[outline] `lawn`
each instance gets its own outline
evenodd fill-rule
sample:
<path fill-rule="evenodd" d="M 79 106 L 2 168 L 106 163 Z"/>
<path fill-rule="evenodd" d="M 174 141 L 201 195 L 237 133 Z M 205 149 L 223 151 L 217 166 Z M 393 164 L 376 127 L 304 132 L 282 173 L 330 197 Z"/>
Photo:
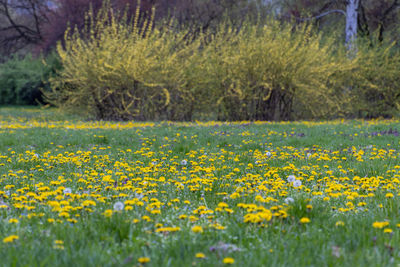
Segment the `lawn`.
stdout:
<path fill-rule="evenodd" d="M 395 266 L 400 263 L 400 151 L 400 120 L 340 120 L 321 122 L 236 122 L 232 123 L 214 122 L 175 123 L 169 122 L 101 122 L 82 120 L 78 117 L 65 115 L 51 109 L 15 108 L 0 108 L 0 266 L 280 266 Z"/>

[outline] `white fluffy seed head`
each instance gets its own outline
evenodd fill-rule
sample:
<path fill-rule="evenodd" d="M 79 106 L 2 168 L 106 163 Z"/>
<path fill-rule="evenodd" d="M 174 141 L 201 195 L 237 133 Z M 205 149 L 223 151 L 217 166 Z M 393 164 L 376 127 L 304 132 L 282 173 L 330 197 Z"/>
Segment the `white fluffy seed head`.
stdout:
<path fill-rule="evenodd" d="M 287 181 L 290 183 L 295 181 L 296 179 L 297 178 L 293 175 L 289 175 L 287 178 Z"/>
<path fill-rule="evenodd" d="M 287 204 L 289 204 L 294 202 L 294 199 L 290 197 L 288 197 L 283 201 Z"/>
<path fill-rule="evenodd" d="M 72 193 L 72 189 L 70 188 L 65 188 L 63 191 L 64 194 L 68 194 Z"/>
<path fill-rule="evenodd" d="M 295 180 L 293 183 L 293 187 L 295 187 L 296 188 L 301 186 L 302 184 L 303 183 L 299 180 Z"/>
<path fill-rule="evenodd" d="M 120 211 L 124 209 L 124 204 L 121 202 L 119 201 L 115 203 L 113 207 L 114 211 Z"/>

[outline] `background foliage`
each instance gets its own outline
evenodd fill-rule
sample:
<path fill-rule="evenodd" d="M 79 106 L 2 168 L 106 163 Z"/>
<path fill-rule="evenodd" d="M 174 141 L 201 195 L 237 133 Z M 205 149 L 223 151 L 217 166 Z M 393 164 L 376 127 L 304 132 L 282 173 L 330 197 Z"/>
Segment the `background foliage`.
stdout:
<path fill-rule="evenodd" d="M 15 57 L 0 65 L 0 104 L 5 104 L 28 105 L 37 104 L 42 101 L 42 90 L 49 90 L 49 85 L 46 81 L 55 71 L 56 69 L 60 67 L 57 55 L 52 54 L 47 57 L 45 62 L 43 57 L 34 58 L 29 54 L 22 58 Z"/>

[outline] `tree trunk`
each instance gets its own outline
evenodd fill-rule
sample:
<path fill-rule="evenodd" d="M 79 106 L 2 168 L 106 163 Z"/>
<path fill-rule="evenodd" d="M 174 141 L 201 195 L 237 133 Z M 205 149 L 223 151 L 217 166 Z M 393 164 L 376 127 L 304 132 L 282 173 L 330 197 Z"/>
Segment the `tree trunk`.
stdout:
<path fill-rule="evenodd" d="M 346 10 L 346 43 L 347 49 L 349 52 L 351 56 L 353 56 L 357 53 L 357 49 L 355 41 L 356 41 L 357 33 L 358 11 L 358 9 L 360 2 L 360 0 L 349 0 L 347 1 Z"/>

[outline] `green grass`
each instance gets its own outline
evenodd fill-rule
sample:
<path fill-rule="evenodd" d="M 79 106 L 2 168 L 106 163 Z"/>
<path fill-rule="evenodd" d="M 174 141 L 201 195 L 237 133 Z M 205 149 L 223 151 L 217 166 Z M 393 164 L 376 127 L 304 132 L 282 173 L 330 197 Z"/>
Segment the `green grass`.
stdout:
<path fill-rule="evenodd" d="M 13 108 L 0 108 L 0 266 L 224 266 L 223 258 L 231 257 L 237 266 L 395 266 L 400 263 L 400 220 L 399 185 L 400 181 L 399 136 L 400 124 L 398 120 L 272 123 L 165 123 L 121 123 L 82 121 L 77 117 L 64 115 L 51 109 Z M 245 222 L 245 216 L 262 212 L 265 217 L 257 222 Z M 296 188 L 286 180 L 290 174 L 302 181 L 302 187 Z M 119 201 L 131 210 L 114 211 L 114 205 Z M 156 231 L 161 227 L 180 227 L 179 231 Z M 373 222 L 387 222 L 383 229 L 373 227 Z M 202 226 L 203 233 L 192 232 L 192 226 Z M 11 242 L 4 242 L 10 235 L 17 235 L 18 239 Z M 140 257 L 149 257 L 149 263 L 139 263 Z M 304 216 L 311 220 L 306 225 L 299 222 Z M 217 207 L 222 201 L 228 205 L 228 210 Z M 203 259 L 194 257 L 199 251 L 207 257 Z M 95 206 L 87 205 L 87 200 L 94 201 Z M 70 189 L 72 194 L 64 193 L 65 188 Z"/>

